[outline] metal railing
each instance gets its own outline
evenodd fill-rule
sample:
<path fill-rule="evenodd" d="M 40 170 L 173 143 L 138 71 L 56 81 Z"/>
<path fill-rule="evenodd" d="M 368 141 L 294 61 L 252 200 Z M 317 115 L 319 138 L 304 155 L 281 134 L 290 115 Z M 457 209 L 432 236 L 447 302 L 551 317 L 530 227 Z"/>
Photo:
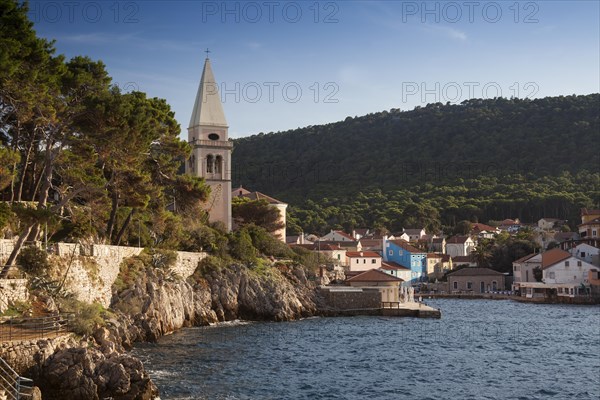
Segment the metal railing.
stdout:
<path fill-rule="evenodd" d="M 20 376 L 13 368 L 0 357 L 0 393 L 3 393 L 7 400 L 15 400 L 28 399 L 32 398 L 33 382 L 31 379 Z"/>
<path fill-rule="evenodd" d="M 0 324 L 0 342 L 19 341 L 43 339 L 51 337 L 56 337 L 68 332 L 69 319 L 70 315 L 60 314 L 42 317 L 14 317 Z"/>

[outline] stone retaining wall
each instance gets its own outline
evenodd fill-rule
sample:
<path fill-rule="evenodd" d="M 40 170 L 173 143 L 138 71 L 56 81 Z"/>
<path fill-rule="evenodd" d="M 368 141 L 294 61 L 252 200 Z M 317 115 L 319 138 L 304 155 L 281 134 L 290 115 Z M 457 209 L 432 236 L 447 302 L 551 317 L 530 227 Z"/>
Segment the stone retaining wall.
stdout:
<path fill-rule="evenodd" d="M 325 289 L 321 289 L 321 294 L 327 305 L 327 306 L 337 310 L 347 310 L 370 309 L 377 309 L 381 308 L 381 295 L 378 289 L 371 290 L 367 289 L 363 289 L 362 291 L 337 291 Z"/>
<path fill-rule="evenodd" d="M 11 304 L 17 301 L 25 302 L 29 299 L 29 294 L 27 288 L 27 279 L 0 279 L 0 313 L 5 311 L 9 306 Z"/>
<path fill-rule="evenodd" d="M 66 334 L 55 338 L 5 342 L 0 343 L 0 357 L 4 359 L 16 372 L 22 376 L 31 376 L 32 370 L 38 370 L 46 360 L 49 357 L 59 348 L 70 347 L 75 343 L 72 334 Z"/>

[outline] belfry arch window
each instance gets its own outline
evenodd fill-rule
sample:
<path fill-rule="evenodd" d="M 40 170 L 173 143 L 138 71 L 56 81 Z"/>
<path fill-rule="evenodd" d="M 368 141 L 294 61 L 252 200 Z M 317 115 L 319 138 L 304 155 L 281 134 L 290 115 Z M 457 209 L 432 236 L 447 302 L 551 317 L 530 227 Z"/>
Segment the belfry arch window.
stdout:
<path fill-rule="evenodd" d="M 189 159 L 189 168 L 192 172 L 194 169 L 195 161 L 195 157 L 193 154 Z"/>
<path fill-rule="evenodd" d="M 218 155 L 217 155 L 215 159 L 215 173 L 221 173 L 222 171 L 222 163 L 223 159 L 222 156 Z"/>
<path fill-rule="evenodd" d="M 214 162 L 214 158 L 213 155 L 208 155 L 206 159 L 206 169 L 207 173 L 213 173 L 214 170 L 213 166 Z"/>

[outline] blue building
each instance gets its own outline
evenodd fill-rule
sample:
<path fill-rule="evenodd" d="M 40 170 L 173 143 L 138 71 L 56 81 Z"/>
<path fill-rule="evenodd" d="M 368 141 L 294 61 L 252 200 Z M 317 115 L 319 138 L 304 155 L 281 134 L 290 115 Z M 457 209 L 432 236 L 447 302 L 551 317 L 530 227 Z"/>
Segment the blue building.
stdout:
<path fill-rule="evenodd" d="M 382 254 L 384 261 L 391 261 L 411 269 L 411 278 L 410 283 L 412 284 L 427 280 L 427 253 L 411 245 L 407 242 L 403 240 L 390 240 L 384 239 Z"/>

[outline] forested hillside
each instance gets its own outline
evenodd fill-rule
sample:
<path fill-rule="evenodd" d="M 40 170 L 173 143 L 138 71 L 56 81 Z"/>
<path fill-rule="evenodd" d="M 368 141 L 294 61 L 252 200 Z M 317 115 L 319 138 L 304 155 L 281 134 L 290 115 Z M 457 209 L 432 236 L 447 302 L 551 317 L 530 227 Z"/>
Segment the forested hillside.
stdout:
<path fill-rule="evenodd" d="M 510 217 L 533 221 L 545 216 L 568 218 L 574 226 L 579 208 L 597 206 L 600 198 L 600 94 L 583 96 L 551 97 L 534 100 L 510 99 L 468 100 L 459 105 L 432 104 L 409 111 L 391 110 L 321 126 L 314 126 L 278 133 L 260 134 L 236 140 L 233 159 L 234 184 L 265 192 L 291 204 L 292 215 L 305 230 L 324 230 L 330 225 L 348 229 L 354 226 L 381 226 L 394 231 L 418 223 L 432 227 L 451 226 L 461 219 L 485 221 Z"/>

